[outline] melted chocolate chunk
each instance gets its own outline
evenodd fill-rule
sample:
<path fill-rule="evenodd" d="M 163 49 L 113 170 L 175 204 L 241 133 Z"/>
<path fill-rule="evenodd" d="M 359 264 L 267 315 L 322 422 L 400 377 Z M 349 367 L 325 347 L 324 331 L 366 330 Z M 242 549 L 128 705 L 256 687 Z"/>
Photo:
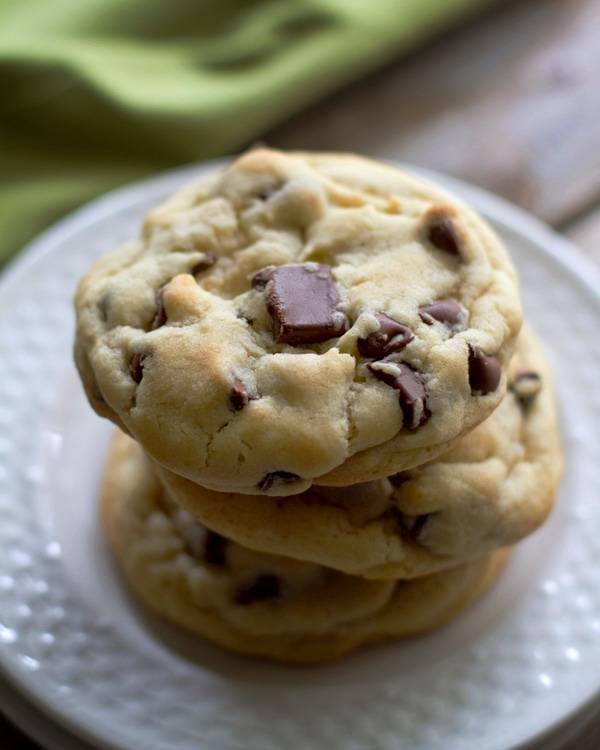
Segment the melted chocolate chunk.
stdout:
<path fill-rule="evenodd" d="M 542 384 L 542 380 L 539 374 L 531 371 L 517 373 L 517 375 L 509 386 L 509 388 L 523 409 L 528 408 L 533 402 L 541 390 Z"/>
<path fill-rule="evenodd" d="M 427 238 L 434 247 L 453 255 L 460 255 L 458 236 L 453 222 L 450 216 L 440 213 L 434 212 L 427 218 Z"/>
<path fill-rule="evenodd" d="M 414 339 L 414 333 L 407 327 L 384 314 L 380 313 L 375 316 L 380 326 L 379 330 L 371 333 L 365 338 L 359 338 L 357 341 L 357 348 L 362 357 L 373 359 L 379 359 L 393 352 L 399 351 Z"/>
<path fill-rule="evenodd" d="M 248 390 L 242 381 L 238 378 L 234 378 L 229 395 L 229 400 L 230 408 L 234 411 L 240 411 L 248 404 L 250 400 L 254 400 L 256 397 L 249 394 Z"/>
<path fill-rule="evenodd" d="M 411 430 L 415 429 L 425 423 L 431 415 L 426 404 L 427 396 L 424 384 L 418 373 L 405 363 L 387 362 L 375 362 L 368 365 L 373 375 L 398 391 L 400 407 L 403 415 L 404 427 Z"/>
<path fill-rule="evenodd" d="M 134 353 L 130 359 L 129 364 L 129 371 L 130 375 L 135 382 L 139 384 L 142 380 L 143 376 L 144 362 L 147 356 L 139 353 Z"/>
<path fill-rule="evenodd" d="M 275 471 L 265 475 L 257 485 L 261 491 L 268 491 L 274 486 L 282 484 L 288 484 L 296 481 L 301 478 L 296 474 L 285 471 Z"/>
<path fill-rule="evenodd" d="M 493 355 L 487 355 L 478 347 L 473 345 L 469 345 L 468 367 L 469 371 L 469 382 L 472 392 L 484 395 L 496 390 L 501 380 L 501 367 L 497 358 Z"/>
<path fill-rule="evenodd" d="M 206 534 L 204 542 L 203 558 L 206 563 L 214 565 L 223 566 L 226 562 L 226 552 L 227 540 L 223 537 L 215 532 L 206 529 Z"/>
<path fill-rule="evenodd" d="M 329 265 L 310 263 L 303 265 L 290 265 L 278 267 L 272 270 L 266 286 L 266 299 L 267 309 L 273 321 L 273 331 L 276 341 L 294 346 L 319 343 L 341 334 L 347 329 L 348 323 L 344 315 L 337 310 L 339 299 Z"/>
<path fill-rule="evenodd" d="M 277 599 L 281 596 L 282 590 L 281 581 L 276 575 L 270 574 L 260 574 L 247 586 L 238 590 L 235 596 L 235 603 L 244 606 L 263 601 Z"/>
<path fill-rule="evenodd" d="M 422 321 L 428 325 L 432 325 L 436 320 L 451 328 L 460 324 L 464 321 L 465 313 L 461 306 L 454 299 L 442 299 L 419 308 L 419 315 Z"/>
<path fill-rule="evenodd" d="M 164 290 L 166 285 L 162 285 L 156 293 L 156 312 L 149 329 L 152 331 L 166 324 L 167 320 L 167 316 L 164 305 Z"/>
<path fill-rule="evenodd" d="M 195 276 L 203 272 L 212 266 L 213 266 L 216 261 L 216 257 L 211 253 L 205 253 L 204 258 L 196 263 L 190 270 L 190 274 Z"/>

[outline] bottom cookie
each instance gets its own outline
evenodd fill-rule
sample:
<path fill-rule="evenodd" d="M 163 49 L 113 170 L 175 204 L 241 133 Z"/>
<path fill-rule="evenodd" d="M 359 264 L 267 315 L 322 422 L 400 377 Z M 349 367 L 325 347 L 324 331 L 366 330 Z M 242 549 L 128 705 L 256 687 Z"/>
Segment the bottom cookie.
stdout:
<path fill-rule="evenodd" d="M 228 649 L 241 653 L 289 663 L 315 663 L 333 659 L 368 643 L 422 633 L 440 627 L 489 587 L 502 568 L 509 551 L 501 550 L 480 560 L 410 581 L 376 581 L 347 575 L 319 565 L 252 551 L 209 531 L 168 499 L 139 445 L 125 435 L 118 433 L 112 444 L 101 494 L 101 515 L 103 528 L 126 581 L 146 605 L 165 618 Z"/>

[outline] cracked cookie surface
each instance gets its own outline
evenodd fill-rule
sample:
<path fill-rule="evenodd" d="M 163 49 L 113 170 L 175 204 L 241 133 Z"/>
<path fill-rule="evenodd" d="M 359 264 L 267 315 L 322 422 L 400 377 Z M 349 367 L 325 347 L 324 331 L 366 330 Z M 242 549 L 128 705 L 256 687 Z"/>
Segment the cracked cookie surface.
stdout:
<path fill-rule="evenodd" d="M 456 443 L 453 449 L 429 463 L 385 479 L 342 488 L 314 485 L 302 495 L 285 498 L 250 498 L 245 495 L 214 493 L 161 468 L 157 470 L 173 498 L 208 526 L 247 546 L 273 553 L 281 553 L 371 578 L 413 578 L 482 556 L 497 548 L 517 543 L 542 523 L 552 507 L 562 467 L 562 460 L 549 367 L 539 344 L 528 326 L 521 331 L 509 370 L 509 388 L 505 398 L 490 417 Z"/>
<path fill-rule="evenodd" d="M 506 371 L 522 319 L 515 271 L 498 237 L 474 212 L 436 187 L 389 166 L 350 155 L 307 154 L 257 150 L 238 158 L 228 168 L 184 189 L 147 216 L 141 236 L 96 263 L 81 283 L 77 294 L 76 362 L 92 406 L 134 436 L 161 465 L 212 490 L 256 494 L 285 495 L 303 492 L 312 484 L 346 485 L 383 477 L 430 460 L 495 409 L 506 389 Z"/>
<path fill-rule="evenodd" d="M 101 496 L 101 522 L 123 575 L 134 591 L 148 606 L 167 619 L 232 650 L 287 662 L 318 662 L 335 658 L 364 644 L 384 639 L 414 634 L 441 626 L 490 585 L 503 565 L 507 552 L 413 582 L 373 581 L 346 575 L 315 564 L 254 552 L 209 531 L 178 506 L 168 500 L 140 446 L 120 432 L 113 444 L 107 465 Z"/>

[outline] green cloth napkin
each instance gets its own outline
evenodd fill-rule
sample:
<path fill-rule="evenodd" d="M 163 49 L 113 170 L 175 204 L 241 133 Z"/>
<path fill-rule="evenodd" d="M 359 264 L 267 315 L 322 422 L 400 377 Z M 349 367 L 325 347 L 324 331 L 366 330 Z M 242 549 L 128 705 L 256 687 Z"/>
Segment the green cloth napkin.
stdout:
<path fill-rule="evenodd" d="M 406 49 L 451 20 L 490 0 L 0 0 L 0 265 L 54 218 L 108 189 L 167 167 L 232 151 L 254 139 L 276 123 Z"/>

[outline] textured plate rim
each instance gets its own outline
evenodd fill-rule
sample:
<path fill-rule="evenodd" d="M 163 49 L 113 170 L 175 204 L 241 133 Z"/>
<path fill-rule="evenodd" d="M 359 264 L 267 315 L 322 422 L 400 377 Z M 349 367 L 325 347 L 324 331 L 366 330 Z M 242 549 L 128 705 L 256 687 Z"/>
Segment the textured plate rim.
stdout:
<path fill-rule="evenodd" d="M 597 299 L 600 286 L 600 273 L 594 264 L 579 253 L 574 245 L 545 224 L 508 201 L 485 190 L 459 179 L 432 170 L 387 160 L 391 163 L 443 185 L 463 196 L 493 223 L 521 236 L 551 256 L 567 275 L 573 276 Z M 199 174 L 226 164 L 230 159 L 225 157 L 208 161 L 186 165 L 148 177 L 111 191 L 79 208 L 54 224 L 25 246 L 17 258 L 7 265 L 0 276 L 0 293 L 63 241 L 81 228 L 92 218 L 97 221 L 138 202 L 140 187 L 161 196 L 166 187 L 174 186 L 185 181 L 186 176 Z M 86 741 L 105 748 L 120 748 L 116 735 L 108 736 L 105 727 L 87 725 L 74 718 L 68 705 L 36 686 L 34 676 L 28 677 L 19 667 L 10 655 L 0 651 L 0 668 L 12 684 L 38 708 Z M 600 676 L 597 687 L 587 695 L 582 695 L 577 705 L 551 723 L 541 726 L 528 737 L 505 749 L 514 750 L 529 748 L 561 729 L 580 713 L 589 709 L 600 694 Z"/>

